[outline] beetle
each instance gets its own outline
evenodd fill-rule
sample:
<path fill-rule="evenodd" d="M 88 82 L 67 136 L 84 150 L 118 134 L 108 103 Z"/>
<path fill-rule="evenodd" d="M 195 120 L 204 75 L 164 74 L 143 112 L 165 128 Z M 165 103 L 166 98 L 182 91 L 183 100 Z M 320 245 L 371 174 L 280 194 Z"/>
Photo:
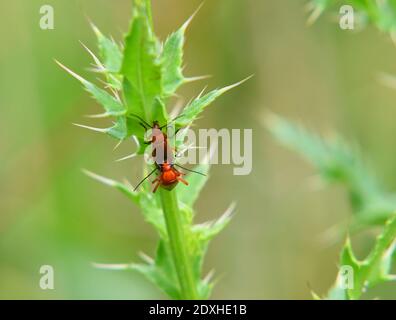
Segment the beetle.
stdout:
<path fill-rule="evenodd" d="M 139 116 L 134 114 L 130 114 L 139 120 L 139 124 L 144 128 L 146 132 L 151 128 L 151 135 L 150 140 L 144 142 L 144 143 L 153 147 L 152 156 L 157 164 L 161 164 L 167 162 L 173 163 L 173 153 L 168 141 L 168 135 L 162 131 L 168 125 L 160 126 L 159 121 L 153 121 L 153 125 L 151 126 L 143 119 Z"/>
<path fill-rule="evenodd" d="M 158 165 L 158 170 L 160 170 L 160 174 L 153 182 L 154 186 L 153 193 L 155 193 L 160 186 L 164 188 L 164 189 L 171 190 L 179 183 L 177 182 L 181 182 L 188 187 L 189 183 L 181 177 L 185 175 L 186 174 L 179 171 L 175 168 L 175 165 L 166 162 L 162 163 L 164 164 Z"/>
<path fill-rule="evenodd" d="M 135 187 L 134 191 L 136 191 L 142 184 L 146 180 L 155 173 L 157 172 L 159 173 L 156 179 L 151 183 L 155 184 L 153 191 L 154 194 L 158 189 L 160 187 L 170 191 L 174 189 L 179 182 L 181 182 L 187 186 L 190 184 L 186 180 L 181 177 L 187 174 L 176 169 L 176 166 L 184 170 L 189 171 L 203 176 L 207 176 L 205 174 L 192 170 L 183 167 L 177 164 L 167 163 L 169 162 L 165 162 L 161 164 L 155 163 L 155 168 Z"/>
<path fill-rule="evenodd" d="M 142 183 L 155 173 L 159 173 L 156 179 L 151 183 L 155 184 L 153 191 L 154 194 L 160 186 L 168 190 L 172 190 L 180 182 L 188 186 L 188 182 L 181 177 L 187 174 L 175 169 L 176 166 L 184 170 L 205 176 L 205 174 L 185 168 L 179 165 L 174 163 L 174 159 L 173 150 L 170 148 L 167 134 L 161 130 L 168 125 L 160 126 L 159 121 L 154 121 L 152 127 L 142 118 L 136 115 L 131 115 L 140 120 L 139 124 L 147 131 L 150 127 L 152 131 L 151 139 L 144 143 L 153 145 L 152 156 L 154 159 L 155 168 L 135 187 L 134 192 L 138 189 Z"/>

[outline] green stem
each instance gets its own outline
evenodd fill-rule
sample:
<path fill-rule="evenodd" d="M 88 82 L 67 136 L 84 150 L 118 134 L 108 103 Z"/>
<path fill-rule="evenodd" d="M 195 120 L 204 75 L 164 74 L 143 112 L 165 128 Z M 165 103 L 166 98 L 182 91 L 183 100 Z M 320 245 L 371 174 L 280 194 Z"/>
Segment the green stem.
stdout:
<path fill-rule="evenodd" d="M 160 194 L 167 230 L 174 263 L 182 293 L 182 299 L 193 300 L 198 298 L 196 285 L 194 279 L 193 272 L 187 252 L 186 241 L 180 212 L 175 192 L 160 188 Z"/>

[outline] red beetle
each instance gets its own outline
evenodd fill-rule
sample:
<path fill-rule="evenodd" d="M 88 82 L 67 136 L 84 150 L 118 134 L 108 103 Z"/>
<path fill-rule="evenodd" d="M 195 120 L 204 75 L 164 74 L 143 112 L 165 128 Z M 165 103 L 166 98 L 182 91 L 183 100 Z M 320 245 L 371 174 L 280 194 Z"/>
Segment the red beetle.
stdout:
<path fill-rule="evenodd" d="M 172 150 L 169 146 L 167 135 L 162 130 L 165 126 L 160 126 L 158 121 L 154 121 L 152 128 L 143 119 L 136 115 L 132 115 L 140 120 L 140 124 L 144 127 L 145 130 L 152 129 L 152 135 L 150 140 L 145 143 L 148 144 L 153 144 L 153 149 L 152 156 L 154 160 L 156 168 L 144 178 L 136 187 L 134 190 L 135 192 L 143 182 L 156 172 L 160 172 L 158 176 L 153 182 L 154 186 L 153 193 L 155 193 L 160 186 L 168 190 L 171 190 L 180 182 L 188 186 L 188 182 L 181 177 L 186 174 L 175 169 L 175 165 L 184 170 L 199 174 L 205 176 L 205 174 L 188 169 L 173 163 L 174 157 Z"/>
<path fill-rule="evenodd" d="M 153 191 L 154 194 L 156 192 L 159 186 L 161 186 L 167 190 L 171 190 L 179 183 L 177 182 L 181 182 L 187 186 L 188 186 L 188 182 L 181 177 L 186 174 L 177 170 L 173 165 L 166 162 L 162 163 L 164 164 L 158 165 L 157 169 L 160 171 L 160 175 L 152 182 L 155 184 Z"/>
<path fill-rule="evenodd" d="M 159 173 L 158 177 L 151 183 L 155 184 L 153 191 L 154 194 L 160 186 L 168 190 L 172 190 L 180 181 L 187 186 L 189 185 L 187 181 L 182 178 L 186 173 L 181 172 L 175 168 L 176 164 L 172 164 L 167 162 L 162 163 L 164 164 L 155 164 L 156 168 L 149 174 L 138 184 L 134 190 L 135 192 L 139 188 L 141 184 L 156 172 L 160 172 Z M 182 169 L 196 173 L 202 175 L 206 176 L 201 173 L 181 167 Z"/>

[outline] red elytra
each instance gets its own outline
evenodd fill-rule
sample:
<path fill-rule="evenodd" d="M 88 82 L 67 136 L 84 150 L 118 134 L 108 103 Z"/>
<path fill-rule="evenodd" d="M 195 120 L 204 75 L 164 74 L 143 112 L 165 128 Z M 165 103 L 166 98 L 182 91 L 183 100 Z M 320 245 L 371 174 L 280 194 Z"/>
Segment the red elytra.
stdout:
<path fill-rule="evenodd" d="M 152 145 L 153 149 L 152 153 L 152 157 L 154 158 L 155 163 L 159 164 L 172 163 L 173 161 L 173 155 L 172 150 L 169 146 L 167 133 L 162 132 L 162 128 L 157 121 L 154 121 L 152 129 L 152 135 L 151 140 L 147 143 Z"/>
<path fill-rule="evenodd" d="M 161 126 L 158 121 L 154 121 L 152 126 L 150 125 L 143 119 L 137 115 L 132 114 L 131 116 L 135 117 L 140 121 L 139 123 L 145 130 L 147 133 L 147 130 L 151 129 L 151 135 L 150 139 L 144 143 L 153 147 L 152 156 L 154 159 L 155 163 L 160 164 L 167 162 L 173 163 L 173 154 L 172 150 L 169 146 L 167 134 L 162 131 L 163 128 L 167 127 L 167 125 Z"/>

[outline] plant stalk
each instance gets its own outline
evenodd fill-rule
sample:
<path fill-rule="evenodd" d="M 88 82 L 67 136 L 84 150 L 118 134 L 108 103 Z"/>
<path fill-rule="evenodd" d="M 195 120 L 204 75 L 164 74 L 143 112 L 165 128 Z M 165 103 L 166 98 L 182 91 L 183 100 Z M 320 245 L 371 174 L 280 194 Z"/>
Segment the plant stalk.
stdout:
<path fill-rule="evenodd" d="M 182 292 L 182 299 L 191 300 L 198 299 L 197 290 L 189 257 L 186 245 L 186 239 L 182 222 L 181 215 L 177 200 L 176 192 L 160 188 L 160 196 L 165 219 L 173 260 Z"/>

